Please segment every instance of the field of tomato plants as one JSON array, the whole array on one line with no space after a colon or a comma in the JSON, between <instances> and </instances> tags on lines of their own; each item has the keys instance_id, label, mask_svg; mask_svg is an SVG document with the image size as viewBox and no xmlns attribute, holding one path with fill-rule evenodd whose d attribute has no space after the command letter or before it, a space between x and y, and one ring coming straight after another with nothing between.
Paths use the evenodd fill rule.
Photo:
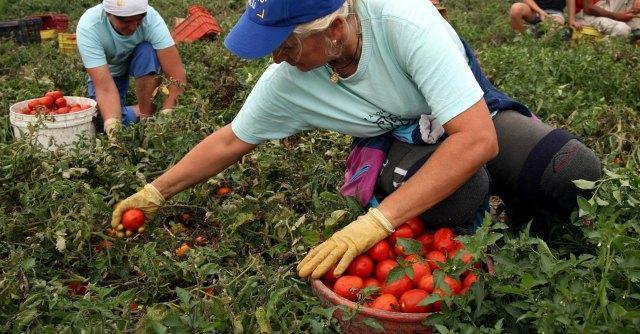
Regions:
<instances>
[{"instance_id":1,"label":"field of tomato plants","mask_svg":"<svg viewBox=\"0 0 640 334\"><path fill-rule=\"evenodd\" d=\"M176 196L162 209L144 234L118 240L107 235L112 206L161 174L204 137L232 119L269 60L249 62L232 57L219 38L179 46L190 84L173 114L134 125L122 133L119 146L110 146L103 134L65 151L43 152L13 137L8 114L10 104L39 96L55 87L72 96L86 96L86 75L79 57L60 53L55 42L20 46L7 39L0 41L0 332L71 333L79 332L222 333L331 333L341 331L336 320L311 292L309 281L298 279L294 267L312 246L361 213L355 204L337 195L350 138L333 133L313 132L265 144L230 169ZM444 0L451 23L474 48L486 73L497 86L527 104L541 119L576 132L603 159L603 180L580 185L596 189L593 198L579 198L580 207L567 222L541 217L531 220L516 214L488 217L478 234L459 238L476 258L491 248L495 274L480 273L468 294L441 303L443 311L424 320L440 333L637 332L640 327L640 102L640 49L621 40L561 42L561 31L549 32L538 39L513 35L508 25L508 0ZM45 12L67 12L72 30L83 12L98 1L0 1L0 21ZM168 22L186 15L187 5L198 4L210 10L227 32L244 9L244 1L183 1L155 0L150 2ZM446 272L460 270L448 265Z\"/></svg>"}]
</instances>

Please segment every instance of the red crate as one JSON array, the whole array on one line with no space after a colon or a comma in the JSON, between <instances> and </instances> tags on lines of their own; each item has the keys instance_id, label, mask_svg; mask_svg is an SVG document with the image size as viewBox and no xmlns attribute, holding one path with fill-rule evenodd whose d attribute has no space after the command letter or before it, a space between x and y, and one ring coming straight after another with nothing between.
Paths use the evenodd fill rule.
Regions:
<instances>
[{"instance_id":1,"label":"red crate","mask_svg":"<svg viewBox=\"0 0 640 334\"><path fill-rule=\"evenodd\" d=\"M213 16L203 12L197 12L191 15L190 15L182 22L175 27L171 34L175 42L192 42L203 38L214 37L218 34L224 32Z\"/></svg>"},{"instance_id":2,"label":"red crate","mask_svg":"<svg viewBox=\"0 0 640 334\"><path fill-rule=\"evenodd\" d=\"M188 8L187 13L188 11L188 15L193 15L197 13L204 13L210 15L211 15L207 9L202 6L196 5L189 5Z\"/></svg>"},{"instance_id":3,"label":"red crate","mask_svg":"<svg viewBox=\"0 0 640 334\"><path fill-rule=\"evenodd\" d=\"M67 32L68 28L68 17L66 14L56 13L47 13L43 14L34 15L33 17L39 17L43 21L42 25L40 29L43 30L54 29L58 32L63 32L61 33Z\"/></svg>"}]
</instances>

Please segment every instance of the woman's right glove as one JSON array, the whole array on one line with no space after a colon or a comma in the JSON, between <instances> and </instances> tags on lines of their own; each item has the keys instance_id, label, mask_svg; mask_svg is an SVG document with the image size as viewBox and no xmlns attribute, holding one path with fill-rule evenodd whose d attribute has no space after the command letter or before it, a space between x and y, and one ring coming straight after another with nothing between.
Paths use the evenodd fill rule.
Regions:
<instances>
[{"instance_id":1,"label":"woman's right glove","mask_svg":"<svg viewBox=\"0 0 640 334\"><path fill-rule=\"evenodd\" d=\"M127 210L133 208L137 208L143 211L145 215L145 224L149 222L153 218L160 207L166 202L162 194L150 183L144 186L141 190L116 204L113 211L112 216L111 226L115 228L121 223L122 214Z\"/></svg>"},{"instance_id":2,"label":"woman's right glove","mask_svg":"<svg viewBox=\"0 0 640 334\"><path fill-rule=\"evenodd\" d=\"M355 257L365 252L379 241L384 239L391 234L394 230L391 224L383 214L377 208L371 208L367 213L358 217L359 218L332 235L329 239L311 250L303 260L298 264L297 268L299 276L303 278L310 276L317 279L321 277L336 263L338 263L334 271L334 275L339 276L344 272Z\"/></svg>"}]
</instances>

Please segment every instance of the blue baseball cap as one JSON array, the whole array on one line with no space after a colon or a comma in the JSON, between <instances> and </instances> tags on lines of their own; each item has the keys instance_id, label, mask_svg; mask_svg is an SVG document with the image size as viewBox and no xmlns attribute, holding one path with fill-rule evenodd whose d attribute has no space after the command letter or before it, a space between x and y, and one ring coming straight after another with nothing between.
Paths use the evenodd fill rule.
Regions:
<instances>
[{"instance_id":1,"label":"blue baseball cap","mask_svg":"<svg viewBox=\"0 0 640 334\"><path fill-rule=\"evenodd\" d=\"M309 22L333 13L344 4L346 0L248 0L246 10L224 40L224 45L233 53L241 58L250 59L260 58L270 53L283 43L298 25Z\"/></svg>"}]
</instances>

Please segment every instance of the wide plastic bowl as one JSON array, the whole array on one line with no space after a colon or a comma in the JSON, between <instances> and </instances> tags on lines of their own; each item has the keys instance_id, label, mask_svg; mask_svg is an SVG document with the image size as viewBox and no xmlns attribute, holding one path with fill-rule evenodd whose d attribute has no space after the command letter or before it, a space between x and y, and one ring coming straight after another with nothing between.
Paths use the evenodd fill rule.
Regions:
<instances>
[{"instance_id":1,"label":"wide plastic bowl","mask_svg":"<svg viewBox=\"0 0 640 334\"><path fill-rule=\"evenodd\" d=\"M342 305L352 309L357 309L356 315L351 318L346 317L342 310L336 308L333 315L338 321L344 333L385 333L408 334L427 334L433 332L431 327L422 323L431 313L415 313L393 312L367 307L353 302L336 294L320 280L316 279L311 279L311 285L312 291L319 299L323 306L328 307ZM491 257L487 256L484 263L485 270L490 274L495 273L494 263ZM367 318L372 319L384 328L383 332L365 323Z\"/></svg>"},{"instance_id":2,"label":"wide plastic bowl","mask_svg":"<svg viewBox=\"0 0 640 334\"><path fill-rule=\"evenodd\" d=\"M413 333L428 334L432 333L431 327L422 324L423 320L431 314L429 313L415 313L393 312L372 308L357 304L336 294L320 280L314 279L311 282L311 287L313 292L319 299L322 305L327 307L343 305L351 309L357 309L356 315L347 320L344 313L338 307L334 312L334 316L338 321L344 333L399 333L408 334ZM384 331L379 331L369 325L365 322L367 318L373 319L384 328Z\"/></svg>"}]
</instances>

